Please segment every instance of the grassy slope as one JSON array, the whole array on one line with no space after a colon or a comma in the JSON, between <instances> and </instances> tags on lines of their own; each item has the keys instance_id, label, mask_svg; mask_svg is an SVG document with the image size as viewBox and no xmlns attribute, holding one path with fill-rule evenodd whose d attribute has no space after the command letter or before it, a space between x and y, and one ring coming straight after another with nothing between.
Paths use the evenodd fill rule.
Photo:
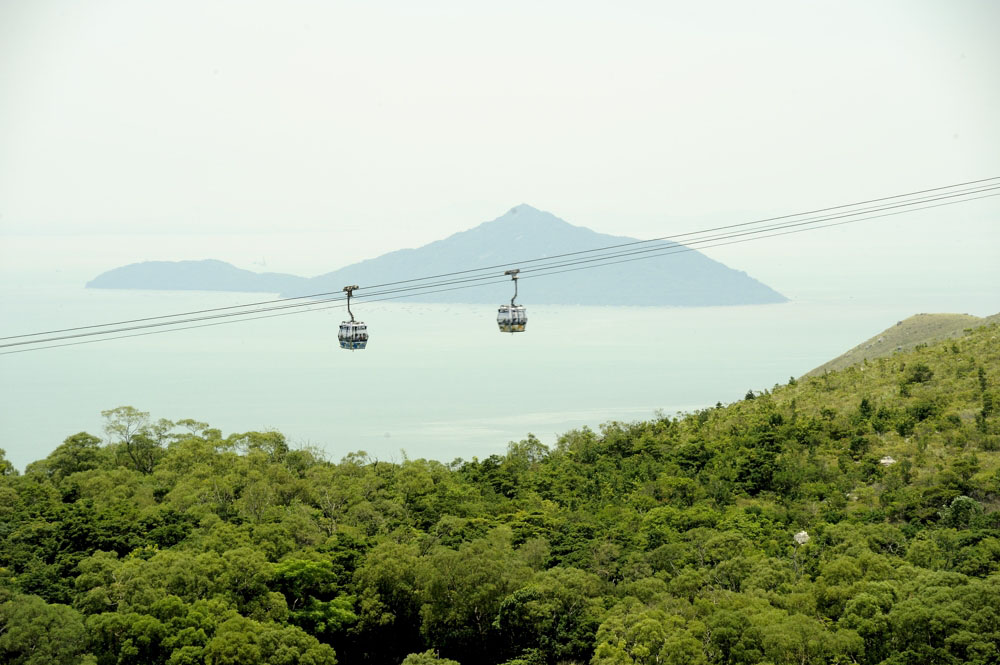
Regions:
<instances>
[{"instance_id":1,"label":"grassy slope","mask_svg":"<svg viewBox=\"0 0 1000 665\"><path fill-rule=\"evenodd\" d=\"M840 420L845 428L852 426L862 398L867 397L876 409L884 407L893 420L887 430L876 436L867 456L877 458L888 454L899 462L910 461L914 475L914 486L927 486L961 454L972 452L978 456L979 469L972 481L972 486L989 486L1000 472L1000 440L992 424L986 433L976 430L976 419L983 407L983 396L979 376L980 368L985 372L987 391L995 395L1000 380L1000 314L979 320L987 323L964 331L960 339L916 347L922 342L911 342L912 350L868 360L861 358L853 365L839 371L805 377L795 385L779 387L771 396L777 407L787 409L792 404L799 412L823 419ZM908 321L918 331L949 337L948 329L958 321L976 318L965 315L924 315L907 318L893 340L905 340ZM879 481L869 485L857 485L851 494L855 509L877 508L884 486ZM930 404L935 414L916 423L912 432L904 436L895 429L895 422L906 412L911 412L922 404ZM934 374L929 380L902 385L917 364L927 365ZM987 505L987 510L1000 510L1000 500ZM737 403L737 408L755 407Z\"/></svg>"},{"instance_id":2,"label":"grassy slope","mask_svg":"<svg viewBox=\"0 0 1000 665\"><path fill-rule=\"evenodd\" d=\"M908 318L865 341L836 358L808 372L805 377L822 375L826 372L840 370L864 361L889 356L898 351L909 351L921 344L932 344L946 339L962 337L967 334L971 328L991 323L1000 323L1000 314L982 318L966 314L930 314L922 313Z\"/></svg>"}]
</instances>

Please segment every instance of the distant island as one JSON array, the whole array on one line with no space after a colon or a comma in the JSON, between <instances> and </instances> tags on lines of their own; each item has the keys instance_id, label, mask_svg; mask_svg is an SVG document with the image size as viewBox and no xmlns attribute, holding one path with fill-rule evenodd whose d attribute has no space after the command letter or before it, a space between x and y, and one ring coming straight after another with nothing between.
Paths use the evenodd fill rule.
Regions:
<instances>
[{"instance_id":1,"label":"distant island","mask_svg":"<svg viewBox=\"0 0 1000 665\"><path fill-rule=\"evenodd\" d=\"M339 291L345 284L360 284L357 296L364 297L364 284L391 282L491 265L519 266L517 262L637 241L633 238L603 234L568 223L551 214L522 203L498 218L415 249L398 250L312 278L276 273L254 273L217 260L136 263L107 271L86 284L87 288L269 292L288 297ZM677 244L678 252L644 260L549 275L520 282L520 299L527 303L664 306L705 306L783 303L788 298L743 272L731 269L695 250ZM411 301L461 303L498 303L509 299L512 291L507 283L492 283L480 287L414 295Z\"/></svg>"}]
</instances>

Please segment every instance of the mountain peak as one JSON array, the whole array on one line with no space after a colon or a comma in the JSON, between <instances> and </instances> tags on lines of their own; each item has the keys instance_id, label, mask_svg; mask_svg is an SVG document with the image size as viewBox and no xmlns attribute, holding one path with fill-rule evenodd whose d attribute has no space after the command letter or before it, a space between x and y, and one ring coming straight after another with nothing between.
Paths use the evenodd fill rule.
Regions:
<instances>
[{"instance_id":1,"label":"mountain peak","mask_svg":"<svg viewBox=\"0 0 1000 665\"><path fill-rule=\"evenodd\" d=\"M563 226L570 227L574 226L564 220L549 212L534 207L523 202L511 208L501 216L485 224L499 223L503 228L512 225L522 225L526 227L536 227L540 225Z\"/></svg>"},{"instance_id":2,"label":"mountain peak","mask_svg":"<svg viewBox=\"0 0 1000 665\"><path fill-rule=\"evenodd\" d=\"M498 217L419 248L399 250L315 277L302 289L281 294L290 297L329 291L344 283L377 283L389 280L404 280L427 272L429 265L437 271L465 272L477 265L517 267L520 263L538 269L564 267L559 262L543 261L544 257L560 257L638 241L631 237L603 234L568 222L549 212L521 202ZM602 268L598 270L555 272L531 275L548 279L531 280L530 297L533 303L697 306L774 303L786 301L783 296L743 273L731 269L695 251L682 251L654 260L622 263L594 260L601 254L591 254L581 267ZM421 295L425 302L502 302L509 284L499 282L468 290L461 288Z\"/></svg>"}]
</instances>

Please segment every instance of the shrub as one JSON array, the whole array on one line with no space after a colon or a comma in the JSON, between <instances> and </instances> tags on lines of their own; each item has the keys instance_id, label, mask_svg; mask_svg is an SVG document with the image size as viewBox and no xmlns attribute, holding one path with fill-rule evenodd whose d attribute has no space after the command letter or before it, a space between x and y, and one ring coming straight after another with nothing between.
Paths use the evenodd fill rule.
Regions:
<instances>
[{"instance_id":1,"label":"shrub","mask_svg":"<svg viewBox=\"0 0 1000 665\"><path fill-rule=\"evenodd\" d=\"M911 366L906 375L904 383L908 384L919 383L925 383L931 380L934 374L931 368L924 363L918 363Z\"/></svg>"}]
</instances>

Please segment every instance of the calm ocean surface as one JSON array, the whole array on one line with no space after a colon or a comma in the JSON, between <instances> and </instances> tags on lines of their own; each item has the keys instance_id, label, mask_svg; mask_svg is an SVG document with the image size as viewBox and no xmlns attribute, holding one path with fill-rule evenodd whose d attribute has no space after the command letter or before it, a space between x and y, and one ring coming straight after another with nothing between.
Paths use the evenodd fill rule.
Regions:
<instances>
[{"instance_id":1,"label":"calm ocean surface","mask_svg":"<svg viewBox=\"0 0 1000 665\"><path fill-rule=\"evenodd\" d=\"M336 329L345 312L343 308L0 357L0 445L17 468L49 454L66 436L82 430L103 436L100 410L131 404L157 418L201 420L228 432L277 428L295 445L317 445L334 460L359 449L386 460L425 457L447 461L504 452L507 443L533 433L548 445L569 428L649 418L659 409L668 414L741 399L748 389L763 390L812 369L903 318L919 312L947 311L986 315L1000 310L996 292L922 294L890 302L843 300L821 293L806 293L783 305L679 309L534 305L525 293L529 322L526 334L504 335L496 331L495 307L479 305L426 305L405 302L358 304L354 314L369 325L371 340L365 352L347 352L337 348ZM269 294L89 290L55 279L43 284L0 286L0 334L6 335L266 300Z\"/></svg>"}]
</instances>

